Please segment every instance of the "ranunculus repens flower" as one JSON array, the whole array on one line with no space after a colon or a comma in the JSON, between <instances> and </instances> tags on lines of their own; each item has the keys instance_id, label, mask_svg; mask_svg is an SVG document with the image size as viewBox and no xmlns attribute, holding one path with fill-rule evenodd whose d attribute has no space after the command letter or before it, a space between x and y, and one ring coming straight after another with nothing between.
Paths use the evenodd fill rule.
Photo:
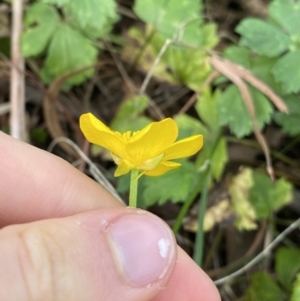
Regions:
<instances>
[{"instance_id":1,"label":"ranunculus repens flower","mask_svg":"<svg viewBox=\"0 0 300 301\"><path fill-rule=\"evenodd\" d=\"M182 164L172 161L172 160L190 156L194 154L200 150L203 144L203 135L196 135L177 141L178 132L178 128L174 120L169 117L158 122L153 122L141 130L136 132L128 131L124 133L113 131L98 119L92 113L87 113L80 116L80 127L84 135L89 142L96 144L110 151L114 161L118 166L115 172L115 177L123 175L134 169L138 169L140 173L150 176L158 176L162 175L168 171L179 167Z\"/></svg>"}]
</instances>

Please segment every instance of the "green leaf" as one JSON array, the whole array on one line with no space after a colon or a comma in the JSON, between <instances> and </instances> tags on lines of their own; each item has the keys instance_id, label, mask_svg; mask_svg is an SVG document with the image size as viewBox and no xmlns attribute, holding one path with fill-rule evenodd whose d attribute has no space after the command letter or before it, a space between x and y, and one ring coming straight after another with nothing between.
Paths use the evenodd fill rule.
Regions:
<instances>
[{"instance_id":1,"label":"green leaf","mask_svg":"<svg viewBox=\"0 0 300 301\"><path fill-rule=\"evenodd\" d=\"M60 6L63 10L66 16L67 22L71 23L75 27L86 35L92 38L97 38L102 37L107 34L111 30L112 26L118 19L115 9L115 1L113 0L48 0L41 0L45 3L54 4Z\"/></svg>"},{"instance_id":2,"label":"green leaf","mask_svg":"<svg viewBox=\"0 0 300 301\"><path fill-rule=\"evenodd\" d=\"M110 125L111 129L121 132L132 131L136 131L141 129L153 121L145 116L138 116L149 106L149 99L145 96L136 96L128 100L123 101L116 114Z\"/></svg>"},{"instance_id":3,"label":"green leaf","mask_svg":"<svg viewBox=\"0 0 300 301\"><path fill-rule=\"evenodd\" d=\"M115 16L116 17L107 19L105 24L103 24L101 28L95 28L91 26L88 25L83 28L78 25L80 25L77 21L76 19L70 20L72 26L82 33L85 36L93 40L105 37L106 36L112 31L114 23L115 23L119 20L119 16L115 14ZM110 40L114 43L112 36L110 36Z\"/></svg>"},{"instance_id":4,"label":"green leaf","mask_svg":"<svg viewBox=\"0 0 300 301\"><path fill-rule=\"evenodd\" d=\"M60 7L64 5L69 3L69 2L73 0L40 0L40 2L50 4L54 4Z\"/></svg>"},{"instance_id":5,"label":"green leaf","mask_svg":"<svg viewBox=\"0 0 300 301\"><path fill-rule=\"evenodd\" d=\"M289 37L284 33L280 29L273 25L261 20L252 18L246 18L237 26L236 30L242 37L240 41L240 45L248 47L258 54L264 55L270 57L274 57L279 55L288 49L291 42Z\"/></svg>"},{"instance_id":6,"label":"green leaf","mask_svg":"<svg viewBox=\"0 0 300 301\"><path fill-rule=\"evenodd\" d=\"M252 230L257 228L256 219L256 214L254 209L249 200L248 194L251 187L253 185L252 170L248 168L244 168L240 173L231 180L228 190L231 198L231 208L234 213L236 217L235 223L235 227L239 230Z\"/></svg>"},{"instance_id":7,"label":"green leaf","mask_svg":"<svg viewBox=\"0 0 300 301\"><path fill-rule=\"evenodd\" d=\"M252 276L250 289L248 289L245 297L245 301L280 301L285 300L284 298L284 294L279 287L275 282L266 272L262 271L256 273Z\"/></svg>"},{"instance_id":8,"label":"green leaf","mask_svg":"<svg viewBox=\"0 0 300 301\"><path fill-rule=\"evenodd\" d=\"M117 184L116 188L117 192L121 194L122 193L127 193L129 191L130 187L130 173L128 173L120 177L118 177L116 178Z\"/></svg>"},{"instance_id":9,"label":"green leaf","mask_svg":"<svg viewBox=\"0 0 300 301\"><path fill-rule=\"evenodd\" d=\"M277 58L271 58L263 56L257 56L252 62L252 67L251 69L252 73L265 83L274 90L278 94L282 94L282 90L281 85L276 82L273 73L272 75L272 70L274 66L277 61Z\"/></svg>"},{"instance_id":10,"label":"green leaf","mask_svg":"<svg viewBox=\"0 0 300 301\"><path fill-rule=\"evenodd\" d=\"M286 1L279 0L275 0L277 1L273 1L269 7L269 12L273 19L277 21L289 34L294 35L300 37L300 3L290 0L284 0Z\"/></svg>"},{"instance_id":11,"label":"green leaf","mask_svg":"<svg viewBox=\"0 0 300 301\"><path fill-rule=\"evenodd\" d=\"M217 106L217 101L221 94L221 91L217 89L212 93L211 89L207 88L199 96L195 105L195 108L199 116L205 123L210 129L215 130L219 129L219 114Z\"/></svg>"},{"instance_id":12,"label":"green leaf","mask_svg":"<svg viewBox=\"0 0 300 301\"><path fill-rule=\"evenodd\" d=\"M218 43L217 32L216 33L217 28L214 24L210 23L205 25L198 29L199 33L203 34L203 38L201 38L201 47L196 49L183 46L170 45L162 59L168 65L172 72L173 77L175 78L177 82L184 84L193 90L198 90L202 83L206 80L208 76L211 71L211 66L209 62L210 57L208 56L207 51L211 49ZM161 48L160 46L157 50L157 55ZM198 40L200 43L200 38Z\"/></svg>"},{"instance_id":13,"label":"green leaf","mask_svg":"<svg viewBox=\"0 0 300 301\"><path fill-rule=\"evenodd\" d=\"M232 46L227 47L223 54L225 58L235 63L248 69L250 69L251 65L251 53L248 49L244 47L234 45Z\"/></svg>"},{"instance_id":14,"label":"green leaf","mask_svg":"<svg viewBox=\"0 0 300 301\"><path fill-rule=\"evenodd\" d=\"M253 131L253 127L251 119L245 104L240 93L238 89L235 85L230 85L220 96L218 99L218 107L219 111L220 125L228 125L232 133L233 133L240 138L251 133ZM255 113L257 124L261 129L264 125L264 124L269 122L270 120L273 109L270 103L266 97L262 93L256 89L249 87L252 97L255 109Z\"/></svg>"},{"instance_id":15,"label":"green leaf","mask_svg":"<svg viewBox=\"0 0 300 301\"><path fill-rule=\"evenodd\" d=\"M268 175L258 172L253 172L253 181L254 183L249 192L249 200L255 209L257 217L260 218L268 217L271 212L279 209L290 202L292 197L292 185L288 182L282 178L274 182L272 182Z\"/></svg>"},{"instance_id":16,"label":"green leaf","mask_svg":"<svg viewBox=\"0 0 300 301\"><path fill-rule=\"evenodd\" d=\"M291 296L290 301L299 301L300 299L300 274L298 274L296 280L293 285L293 288Z\"/></svg>"},{"instance_id":17,"label":"green leaf","mask_svg":"<svg viewBox=\"0 0 300 301\"><path fill-rule=\"evenodd\" d=\"M289 109L289 113L288 114L280 112L276 112L274 115L274 119L278 124L282 126L282 130L286 133L292 136L296 136L300 134L300 99L295 95L292 95L285 97L285 102L287 105Z\"/></svg>"},{"instance_id":18,"label":"green leaf","mask_svg":"<svg viewBox=\"0 0 300 301\"><path fill-rule=\"evenodd\" d=\"M282 84L283 91L287 94L300 92L300 50L294 52L290 52L286 54L281 58L279 59L272 70L273 75L274 74L276 81Z\"/></svg>"},{"instance_id":19,"label":"green leaf","mask_svg":"<svg viewBox=\"0 0 300 301\"><path fill-rule=\"evenodd\" d=\"M160 205L162 205L168 201L172 201L173 203L180 202L184 202L188 196L190 191L191 187L193 187L199 176L196 170L195 164L192 163L185 159L179 162L183 165L176 169L172 170L168 172L162 176L158 177L145 177L144 180L145 190L143 191L143 195L144 205L148 207L157 203Z\"/></svg>"},{"instance_id":20,"label":"green leaf","mask_svg":"<svg viewBox=\"0 0 300 301\"><path fill-rule=\"evenodd\" d=\"M209 63L209 57L204 50L200 49L195 49L183 47L170 46L163 59L167 64L172 71L173 75L177 82L184 84L194 91L198 89L208 76L211 71L211 66Z\"/></svg>"},{"instance_id":21,"label":"green leaf","mask_svg":"<svg viewBox=\"0 0 300 301\"><path fill-rule=\"evenodd\" d=\"M291 289L291 285L296 275L300 270L300 249L284 247L281 247L276 253L275 261L275 265L276 273L278 277L278 279L285 288L286 290L290 290Z\"/></svg>"},{"instance_id":22,"label":"green leaf","mask_svg":"<svg viewBox=\"0 0 300 301\"><path fill-rule=\"evenodd\" d=\"M208 160L212 161L211 162L211 172L213 177L217 180L219 180L221 176L224 169L225 165L228 160L227 148L227 144L225 139L219 137L219 114L217 106L217 101L220 95L221 91L216 89L213 94L210 89L205 89L198 99L195 105L195 108L200 118L204 121L207 126L207 131L202 133L204 136L204 145L202 149L198 155L196 165L200 166ZM215 145L215 140L218 139L217 145Z\"/></svg>"},{"instance_id":23,"label":"green leaf","mask_svg":"<svg viewBox=\"0 0 300 301\"><path fill-rule=\"evenodd\" d=\"M22 36L22 46L21 44L23 54L25 57L36 56L42 53L45 49L49 41L56 29L59 23L59 17L55 9L48 5L40 3L36 3L27 7L24 24L25 28L24 32Z\"/></svg>"},{"instance_id":24,"label":"green leaf","mask_svg":"<svg viewBox=\"0 0 300 301\"><path fill-rule=\"evenodd\" d=\"M106 25L108 20L116 20L115 4L115 0L71 0L66 7L66 9L77 21L80 27L84 28L88 27L102 31L103 27Z\"/></svg>"},{"instance_id":25,"label":"green leaf","mask_svg":"<svg viewBox=\"0 0 300 301\"><path fill-rule=\"evenodd\" d=\"M179 29L183 27L183 35L181 41L194 45L201 45L201 37L200 26L202 22L200 18L202 7L199 1L190 0L182 1L173 0L163 1L141 0L135 0L134 11L145 23L153 25L165 38L174 38L174 34L179 33ZM184 29L183 24L187 24Z\"/></svg>"},{"instance_id":26,"label":"green leaf","mask_svg":"<svg viewBox=\"0 0 300 301\"><path fill-rule=\"evenodd\" d=\"M223 170L228 159L227 148L227 144L225 140L221 136L213 151L215 140L219 134L217 132L213 132L208 129L198 120L185 114L176 117L175 120L179 128L179 135L178 140L185 138L192 135L201 134L204 136L204 145L198 154L196 164L197 168L201 167L208 159L211 163L211 171L214 178L218 180L222 174Z\"/></svg>"},{"instance_id":27,"label":"green leaf","mask_svg":"<svg viewBox=\"0 0 300 301\"><path fill-rule=\"evenodd\" d=\"M198 134L208 135L208 131L206 127L198 120L188 115L184 114L181 115L177 116L176 115L175 119L177 126L178 124L179 131L178 138L177 140L186 138L186 137Z\"/></svg>"},{"instance_id":28,"label":"green leaf","mask_svg":"<svg viewBox=\"0 0 300 301\"><path fill-rule=\"evenodd\" d=\"M97 59L97 49L91 45L90 41L66 24L61 23L51 41L48 52L48 55L46 59L44 68L46 73L50 75L53 79L71 71L77 70L86 66L96 63ZM72 77L68 80L68 83L75 84L82 83L87 77L91 76L93 72L93 67L79 74Z\"/></svg>"}]
</instances>

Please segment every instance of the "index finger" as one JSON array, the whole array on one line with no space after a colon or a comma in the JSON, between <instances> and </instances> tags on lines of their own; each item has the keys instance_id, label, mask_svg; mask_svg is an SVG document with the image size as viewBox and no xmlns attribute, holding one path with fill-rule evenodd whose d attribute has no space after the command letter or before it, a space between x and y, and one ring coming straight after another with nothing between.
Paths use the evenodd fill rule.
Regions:
<instances>
[{"instance_id":1,"label":"index finger","mask_svg":"<svg viewBox=\"0 0 300 301\"><path fill-rule=\"evenodd\" d=\"M109 207L124 206L97 183L79 171L71 165L62 159L54 155L17 140L1 132L0 133L0 156L1 160L0 177L0 227L14 223L23 223L53 217L61 217L95 209Z\"/></svg>"}]
</instances>

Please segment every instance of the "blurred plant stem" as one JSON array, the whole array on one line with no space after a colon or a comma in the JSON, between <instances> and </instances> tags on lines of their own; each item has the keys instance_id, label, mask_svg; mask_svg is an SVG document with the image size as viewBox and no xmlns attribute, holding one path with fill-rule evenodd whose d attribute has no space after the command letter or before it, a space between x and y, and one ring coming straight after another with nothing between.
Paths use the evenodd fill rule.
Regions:
<instances>
[{"instance_id":1,"label":"blurred plant stem","mask_svg":"<svg viewBox=\"0 0 300 301\"><path fill-rule=\"evenodd\" d=\"M23 0L12 0L12 26L11 49L11 73L10 96L11 109L10 122L10 132L11 136L20 140L25 141L25 110L24 75L24 60L23 56L21 52L21 39L23 18Z\"/></svg>"}]
</instances>

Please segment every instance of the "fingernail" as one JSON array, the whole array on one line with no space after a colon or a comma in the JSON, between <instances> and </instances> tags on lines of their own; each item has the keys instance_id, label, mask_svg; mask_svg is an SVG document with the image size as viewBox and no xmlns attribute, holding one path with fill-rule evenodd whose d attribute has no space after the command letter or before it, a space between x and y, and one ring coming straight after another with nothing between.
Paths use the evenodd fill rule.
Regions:
<instances>
[{"instance_id":1,"label":"fingernail","mask_svg":"<svg viewBox=\"0 0 300 301\"><path fill-rule=\"evenodd\" d=\"M139 287L148 285L164 277L169 270L175 258L175 243L173 235L170 229L158 218L147 213L130 213L119 218L111 223L108 228L108 233L110 237L111 245L119 266L126 278L131 284Z\"/></svg>"}]
</instances>

